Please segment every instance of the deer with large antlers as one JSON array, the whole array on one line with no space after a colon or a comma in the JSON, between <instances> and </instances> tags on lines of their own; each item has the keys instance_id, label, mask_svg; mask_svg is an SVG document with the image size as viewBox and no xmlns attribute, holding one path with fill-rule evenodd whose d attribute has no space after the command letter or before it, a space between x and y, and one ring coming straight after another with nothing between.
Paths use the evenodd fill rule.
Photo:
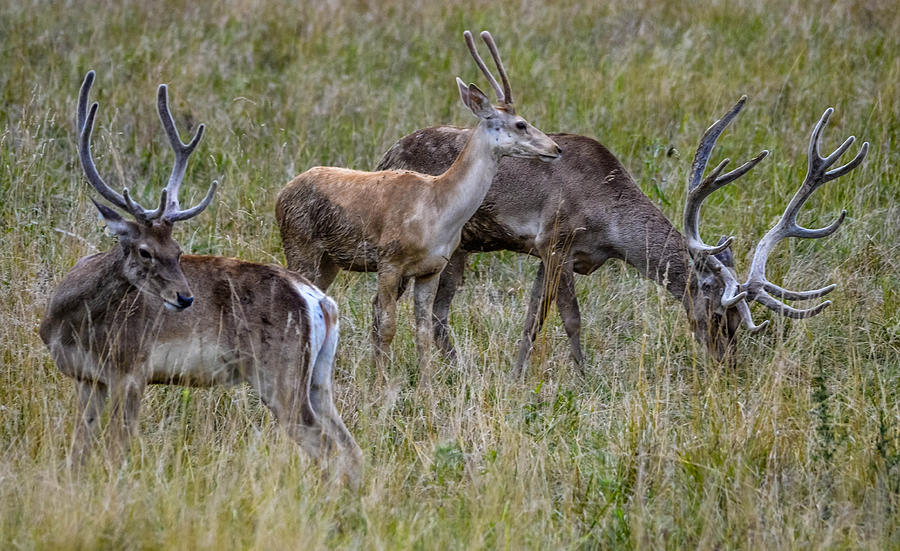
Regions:
<instances>
[{"instance_id":1,"label":"deer with large antlers","mask_svg":"<svg viewBox=\"0 0 900 551\"><path fill-rule=\"evenodd\" d=\"M502 89L477 52L471 33L465 31L464 37L473 58L496 92L498 105L494 106L476 85L457 80L460 98L479 120L446 168L432 175L400 170L364 172L332 167L315 167L298 176L283 188L277 198L276 213L289 270L298 270L325 291L340 269L359 271L378 271L378 290L374 301L373 338L376 368L383 375L390 344L396 331L396 303L410 279L414 279L414 308L416 323L416 344L423 380L428 380L432 327L432 306L441 271L458 244L462 227L481 204L495 175L500 158L506 156L551 160L559 158L561 151L556 143L515 113L507 75L492 37L487 31L480 33L493 57L503 83Z\"/></svg>"},{"instance_id":2,"label":"deer with large antlers","mask_svg":"<svg viewBox=\"0 0 900 551\"><path fill-rule=\"evenodd\" d=\"M809 173L778 224L760 241L753 259L748 280L739 285L734 274L729 238L714 247L703 244L698 231L700 204L711 192L744 175L768 153L764 152L734 171L720 175L728 160L722 162L705 181L702 176L716 139L742 108L746 99L742 97L732 110L708 130L701 141L693 163L684 215L684 237L639 188L617 158L593 138L570 134L549 134L567 153L559 162L548 165L517 159L504 159L480 208L463 227L461 241L442 274L434 305L434 339L448 355L455 355L448 328L449 304L462 281L468 253L479 251L510 250L539 257L540 263L532 289L514 371L523 375L535 340L554 298L570 342L571 356L580 367L584 361L580 340L581 318L574 287L574 273L589 274L610 259L622 259L637 268L643 275L666 287L686 308L695 338L706 346L718 361L733 355L737 330L742 321L752 331L759 331L768 323L754 324L748 304L752 300L794 319L818 314L829 302L808 310L791 308L779 300L801 300L821 297L835 286L807 292L790 292L765 280L766 257L778 242L787 237L823 237L836 230L844 216L823 230L807 230L796 225L796 213L813 191L823 183L843 175L859 165L869 148L865 142L857 156L845 166L827 171L855 140L852 136L831 155L823 159L818 154L821 132L832 110L827 110L813 131L809 151ZM385 154L377 169L409 169L434 174L442 172L467 141L470 130L441 126L420 130L399 140Z\"/></svg>"},{"instance_id":3,"label":"deer with large antlers","mask_svg":"<svg viewBox=\"0 0 900 551\"><path fill-rule=\"evenodd\" d=\"M182 143L170 112L166 85L158 87L158 114L177 158L156 210L145 209L135 201L126 187L121 194L111 189L99 175L91 155L90 142L98 103L87 109L89 92L96 73L89 71L81 87L77 111L79 157L88 181L106 201L134 217L131 222L104 204L93 201L110 231L118 237L119 245L109 251L82 258L57 287L39 330L61 372L75 379L79 391L74 456L82 461L93 439L109 397L112 409L110 425L114 443L121 449L134 431L143 392L148 384L229 385L248 382L299 445L334 474L352 484L357 481L362 453L336 410L332 396L332 370L339 331L337 307L333 301L300 276L277 266L261 265L223 257L184 255L172 237L173 223L195 217L209 205L218 185L214 181L204 199L196 206L182 211L177 197L189 157L203 136L203 124L188 144Z\"/></svg>"}]
</instances>

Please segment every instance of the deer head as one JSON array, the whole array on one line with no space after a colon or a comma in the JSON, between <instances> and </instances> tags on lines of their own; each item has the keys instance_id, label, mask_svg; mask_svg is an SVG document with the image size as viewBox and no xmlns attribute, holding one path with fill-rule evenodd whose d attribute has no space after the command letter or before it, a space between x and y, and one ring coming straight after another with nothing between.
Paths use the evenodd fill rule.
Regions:
<instances>
[{"instance_id":1,"label":"deer head","mask_svg":"<svg viewBox=\"0 0 900 551\"><path fill-rule=\"evenodd\" d=\"M799 226L796 221L797 213L813 192L823 184L846 174L858 166L866 156L869 144L865 141L854 159L842 166L828 170L846 151L855 140L852 135L828 157L820 157L819 150L821 133L834 109L826 110L812 131L808 152L808 171L806 177L779 220L757 244L747 280L739 283L729 247L734 237L722 238L715 247L705 244L699 234L700 205L711 193L746 174L769 153L765 150L733 171L721 174L731 160L725 159L703 180L703 175L711 152L719 136L742 109L747 98L743 95L727 114L711 126L702 137L693 161L689 180L684 216L685 237L693 268L693 275L687 297L693 332L699 341L705 343L714 356L721 360L733 351L737 331L742 323L751 333L761 332L769 324L768 320L756 325L748 305L754 301L786 317L798 319L817 315L832 303L828 300L808 309L798 309L787 305L781 300L807 300L824 296L835 288L834 284L818 289L806 291L790 291L768 281L765 275L765 266L770 253L779 242L788 237L819 238L832 234L844 220L846 210L831 224L821 229L809 229Z\"/></svg>"},{"instance_id":2,"label":"deer head","mask_svg":"<svg viewBox=\"0 0 900 551\"><path fill-rule=\"evenodd\" d=\"M120 194L109 188L100 176L93 161L90 149L90 141L98 106L95 101L87 111L88 96L95 77L95 71L88 71L81 87L77 111L77 124L79 135L79 156L88 182L112 205L130 214L134 220L127 220L106 205L93 201L111 232L117 236L123 253L122 277L143 293L161 298L168 310L180 311L192 305L193 297L180 265L181 249L172 237L172 229L175 222L196 216L210 204L218 184L214 181L204 199L197 206L184 210L179 209L178 191L185 174L188 158L202 138L204 125L200 125L192 140L187 144L182 143L169 110L166 84L159 86L157 103L160 118L176 157L168 183L161 193L158 207L153 210L145 209L132 198L127 187Z\"/></svg>"},{"instance_id":3,"label":"deer head","mask_svg":"<svg viewBox=\"0 0 900 551\"><path fill-rule=\"evenodd\" d=\"M460 78L456 78L461 100L480 121L479 126L486 130L495 146L495 154L527 158L539 158L546 161L554 160L560 156L561 150L555 142L523 118L517 115L512 100L511 89L506 72L491 34L487 31L481 32L481 37L488 46L503 82L502 90L478 53L471 33L467 30L463 33L469 50L475 61L496 92L498 102L496 106L492 104L484 93L474 84L466 85Z\"/></svg>"}]
</instances>

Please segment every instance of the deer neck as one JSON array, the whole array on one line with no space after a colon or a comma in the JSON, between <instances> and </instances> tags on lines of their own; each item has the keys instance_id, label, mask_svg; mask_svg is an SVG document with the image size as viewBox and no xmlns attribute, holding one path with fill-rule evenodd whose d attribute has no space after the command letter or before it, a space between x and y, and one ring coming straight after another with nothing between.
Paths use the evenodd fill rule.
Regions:
<instances>
[{"instance_id":1,"label":"deer neck","mask_svg":"<svg viewBox=\"0 0 900 551\"><path fill-rule=\"evenodd\" d=\"M490 187L498 168L498 164L501 154L494 145L488 133L487 125L481 122L474 130L462 151L446 172L434 179L435 203L441 208L443 223L459 232L464 225L481 205Z\"/></svg>"},{"instance_id":2,"label":"deer neck","mask_svg":"<svg viewBox=\"0 0 900 551\"><path fill-rule=\"evenodd\" d=\"M631 237L621 248L625 261L635 267L641 274L666 288L673 296L688 307L688 291L691 280L690 273L691 267L689 255L684 237L658 209L648 201L648 208L644 216L634 216L634 210L629 211L628 221L623 220L623 225L631 230L624 233Z\"/></svg>"},{"instance_id":3,"label":"deer neck","mask_svg":"<svg viewBox=\"0 0 900 551\"><path fill-rule=\"evenodd\" d=\"M72 321L79 318L89 319L96 323L105 318L125 313L138 304L140 293L123 275L123 266L126 259L121 247L117 246L112 250L79 260L67 278L71 281L64 282L53 301L52 309L58 314ZM133 294L135 299L129 305L124 302L127 296Z\"/></svg>"}]
</instances>

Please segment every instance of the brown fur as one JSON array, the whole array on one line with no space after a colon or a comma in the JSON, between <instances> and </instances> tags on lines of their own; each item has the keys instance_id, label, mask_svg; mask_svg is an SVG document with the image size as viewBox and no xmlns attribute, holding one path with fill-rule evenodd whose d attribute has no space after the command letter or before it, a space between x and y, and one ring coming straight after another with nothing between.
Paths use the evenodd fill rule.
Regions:
<instances>
[{"instance_id":1,"label":"brown fur","mask_svg":"<svg viewBox=\"0 0 900 551\"><path fill-rule=\"evenodd\" d=\"M512 250L542 259L532 290L515 370L523 372L534 341L554 297L570 341L572 357L580 366L584 360L580 342L580 314L574 290L574 273L590 274L609 259L621 259L633 265L645 276L663 285L686 307L699 340L706 342L706 334L720 335L711 346L717 355L724 355L731 342L732 331L723 320L713 320L693 304L700 294L689 270L689 257L683 237L639 188L619 160L601 144L591 138L570 134L550 134L566 154L556 163L543 163L528 159L502 158L495 179L483 202L462 229L461 242L442 275L434 306L434 329L436 342L450 355L454 354L447 327L450 303L462 280L467 254L476 251ZM385 154L377 169L408 169L436 175L447 169L468 137L469 130L444 125L416 131L395 143Z\"/></svg>"},{"instance_id":2,"label":"brown fur","mask_svg":"<svg viewBox=\"0 0 900 551\"><path fill-rule=\"evenodd\" d=\"M396 302L410 279L415 279L415 310L417 322L417 348L426 381L431 347L431 309L440 273L458 243L463 224L479 206L491 182L501 155L558 156L559 147L538 130L513 113L491 106L476 87L461 88L461 95L481 121L460 147L453 161L440 174L430 175L405 170L365 172L333 167L315 167L298 176L284 187L276 200L276 215L289 269L299 271L324 290L331 284L339 269L379 272L379 290L373 305L373 339L376 365L383 374L387 353L396 328Z\"/></svg>"},{"instance_id":3,"label":"brown fur","mask_svg":"<svg viewBox=\"0 0 900 551\"><path fill-rule=\"evenodd\" d=\"M350 482L357 477L362 453L335 410L330 397L331 364L315 367L309 360L321 351L311 350L308 338L313 319L324 320L327 333L338 331L332 302L326 296L313 312L297 288L310 285L303 277L277 266L260 265L222 257L184 255L179 262L185 279L194 292L194 305L181 311L167 311L160 296L140 291L120 275L130 256L123 246L82 259L67 275L53 295L39 332L62 372L78 381L82 409L77 438L77 456L87 451L107 394L112 394L115 420L113 427L120 440L132 433L144 387L148 384L181 384L194 386L229 385L248 381L286 429L312 456L320 460L339 459ZM179 371L183 354L208 353L198 368ZM154 350L166 345L178 347L166 359L174 362L167 368L151 358ZM314 369L328 369L317 378L329 380L328 388L313 387L308 382L316 377Z\"/></svg>"}]
</instances>

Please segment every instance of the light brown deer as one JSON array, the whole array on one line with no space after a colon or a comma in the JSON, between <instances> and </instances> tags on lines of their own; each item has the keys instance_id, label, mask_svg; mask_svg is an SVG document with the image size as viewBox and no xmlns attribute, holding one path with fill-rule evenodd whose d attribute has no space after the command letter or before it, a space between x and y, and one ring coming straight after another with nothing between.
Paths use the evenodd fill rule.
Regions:
<instances>
[{"instance_id":1,"label":"light brown deer","mask_svg":"<svg viewBox=\"0 0 900 551\"><path fill-rule=\"evenodd\" d=\"M410 279L415 279L414 300L417 351L423 380L428 381L432 329L431 310L441 271L459 242L461 228L481 204L494 177L499 159L504 156L551 160L560 156L561 151L556 143L516 114L506 73L491 35L487 31L480 34L492 53L503 83L502 90L478 54L471 33L465 31L464 37L473 57L497 94L498 105L494 106L477 86L457 80L460 98L479 120L478 125L470 131L451 162L439 173L428 175L402 170L367 172L331 167L315 167L298 176L283 188L277 198L276 213L289 269L299 271L325 291L340 269L359 271L378 271L378 291L374 301L373 338L376 366L382 375L396 327L396 303Z\"/></svg>"},{"instance_id":2,"label":"light brown deer","mask_svg":"<svg viewBox=\"0 0 900 551\"><path fill-rule=\"evenodd\" d=\"M82 461L94 438L109 396L112 404L110 427L114 444L121 451L135 430L142 394L148 384L177 384L203 386L250 383L293 439L335 475L355 485L359 472L362 453L337 412L332 399L332 371L339 330L336 304L302 277L277 266L261 265L223 257L184 255L172 237L173 223L199 215L210 203L218 185L214 181L204 199L195 207L181 211L177 197L189 157L203 135L202 124L188 145L181 142L169 109L166 85L158 87L158 113L177 159L156 210L145 209L134 200L126 187L121 195L109 188L99 175L90 153L90 139L98 106L95 102L87 113L88 96L96 73L88 72L82 85L78 105L79 155L88 181L110 204L131 214L135 221L125 220L115 210L95 201L95 206L120 243L109 251L82 258L56 288L39 331L60 370L77 381L79 401L73 457Z\"/></svg>"},{"instance_id":3,"label":"light brown deer","mask_svg":"<svg viewBox=\"0 0 900 551\"><path fill-rule=\"evenodd\" d=\"M434 306L434 330L436 343L449 355L455 355L448 331L448 317L451 300L462 281L467 255L475 251L510 250L536 256L541 260L533 286L514 370L523 375L535 340L554 297L570 342L571 356L580 367L584 362L580 340L581 318L574 288L574 273L590 274L610 258L623 260L638 269L643 275L666 287L685 307L696 339L705 345L717 360L732 356L740 320L753 331L763 329L752 322L747 301L756 301L791 318L807 317L819 313L829 302L807 311L790 308L772 296L792 301L820 297L835 287L800 293L789 292L764 280L766 258L774 246L785 237L823 237L833 232L844 218L821 230L806 230L796 225L796 213L816 187L857 167L866 155L868 143L848 165L826 172L855 140L851 137L831 155L824 159L818 156L820 134L832 110L826 111L812 133L809 154L809 174L777 225L759 242L747 282L740 284L735 280L728 239L715 247L704 246L698 235L699 205L709 193L746 173L766 155L765 151L739 169L719 177L727 160L718 166L711 177L700 182L716 138L744 105L744 96L729 113L708 130L698 148L691 173L684 222L687 235L683 237L639 188L621 163L604 146L591 138L570 134L549 134L567 153L558 163L544 164L518 159L504 159L482 204L463 228L461 241L442 274ZM466 142L471 131L445 125L416 131L395 143L385 154L377 169L409 169L434 174L442 172Z\"/></svg>"}]
</instances>

